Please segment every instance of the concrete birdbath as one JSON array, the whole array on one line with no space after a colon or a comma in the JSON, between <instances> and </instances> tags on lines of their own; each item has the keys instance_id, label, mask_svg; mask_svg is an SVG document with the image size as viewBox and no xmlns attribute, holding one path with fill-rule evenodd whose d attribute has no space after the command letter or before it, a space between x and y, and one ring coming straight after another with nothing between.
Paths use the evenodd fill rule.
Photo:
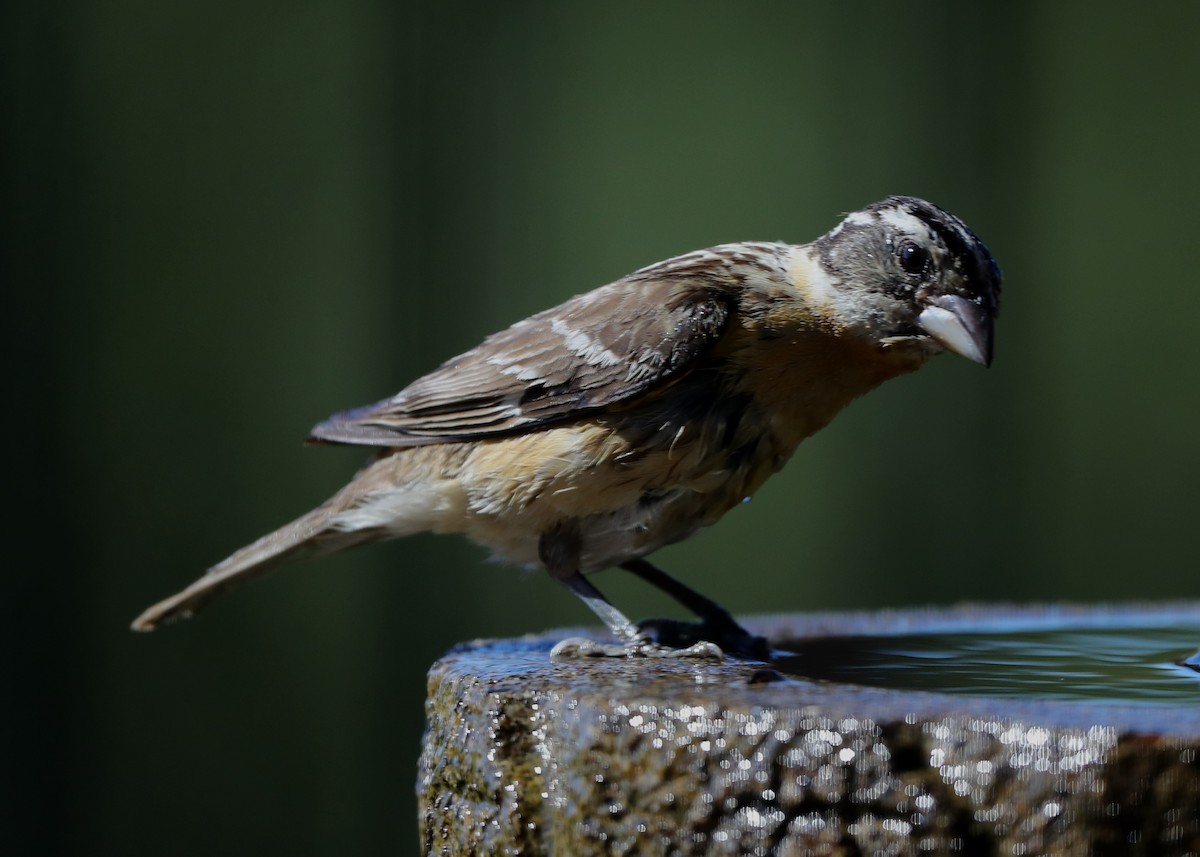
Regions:
<instances>
[{"instance_id":1,"label":"concrete birdbath","mask_svg":"<svg viewBox=\"0 0 1200 857\"><path fill-rule=\"evenodd\" d=\"M426 733L418 784L424 853L553 854L1073 854L1200 854L1200 673L1182 663L1200 643L1200 602L1108 607L974 607L870 613L790 615L748 621L749 630L767 636L777 653L771 662L594 659L552 662L550 648L579 629L526 638L470 643L450 652L430 670Z\"/></svg>"}]
</instances>

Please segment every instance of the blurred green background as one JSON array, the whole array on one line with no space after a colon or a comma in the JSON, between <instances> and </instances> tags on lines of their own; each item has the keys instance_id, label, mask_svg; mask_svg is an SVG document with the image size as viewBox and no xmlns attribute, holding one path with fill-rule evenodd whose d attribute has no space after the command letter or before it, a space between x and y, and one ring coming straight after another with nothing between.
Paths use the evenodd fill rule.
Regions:
<instances>
[{"instance_id":1,"label":"blurred green background","mask_svg":"<svg viewBox=\"0 0 1200 857\"><path fill-rule=\"evenodd\" d=\"M740 613L986 601L1157 599L1197 595L1194 554L1200 389L1195 378L1197 192L1200 188L1200 5L1056 3L397 3L391 0L19 3L3 12L5 343L9 438L5 630L8 634L3 839L36 854L406 854L416 845L414 784L426 668L455 641L595 621L577 601L544 577L486 564L481 551L455 538L418 537L293 567L221 601L199 619L146 637L126 630L133 616L239 546L323 500L364 460L361 450L302 447L307 428L332 412L382 398L495 329L645 264L702 246L745 239L810 241L843 213L895 192L925 196L962 216L988 243L1007 274L994 368L945 357L856 403L748 504L693 541L658 554L662 564ZM616 571L596 581L635 618L671 610L662 598Z\"/></svg>"}]
</instances>

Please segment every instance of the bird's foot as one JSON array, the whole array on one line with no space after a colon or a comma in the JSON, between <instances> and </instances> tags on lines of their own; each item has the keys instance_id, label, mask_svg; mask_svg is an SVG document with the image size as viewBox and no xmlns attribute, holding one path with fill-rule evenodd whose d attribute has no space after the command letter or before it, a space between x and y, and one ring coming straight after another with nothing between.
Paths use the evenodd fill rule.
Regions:
<instances>
[{"instance_id":1,"label":"bird's foot","mask_svg":"<svg viewBox=\"0 0 1200 857\"><path fill-rule=\"evenodd\" d=\"M564 639L553 647L550 654L552 660L571 660L587 658L690 658L721 661L724 656L720 647L712 642L700 640L681 646L664 645L641 633L624 642L615 644L601 643L587 638L575 637Z\"/></svg>"},{"instance_id":2,"label":"bird's foot","mask_svg":"<svg viewBox=\"0 0 1200 857\"><path fill-rule=\"evenodd\" d=\"M771 656L770 646L766 638L752 634L731 620L727 623L691 622L658 618L645 620L638 624L639 633L653 639L659 645L678 648L692 646L707 642L715 645L726 653L754 660L769 661Z\"/></svg>"}]
</instances>

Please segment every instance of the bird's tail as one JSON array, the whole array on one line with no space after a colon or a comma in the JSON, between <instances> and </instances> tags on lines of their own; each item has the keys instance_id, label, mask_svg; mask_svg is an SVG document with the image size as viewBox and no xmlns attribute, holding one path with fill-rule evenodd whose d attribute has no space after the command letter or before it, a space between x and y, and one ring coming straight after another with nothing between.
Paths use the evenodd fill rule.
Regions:
<instances>
[{"instance_id":1,"label":"bird's tail","mask_svg":"<svg viewBox=\"0 0 1200 857\"><path fill-rule=\"evenodd\" d=\"M211 568L200 578L178 593L148 608L133 621L132 628L138 631L151 631L164 622L190 617L210 600L228 589L264 574L286 559L303 552L329 552L380 537L377 531L346 532L332 528L334 514L330 503L326 503L292 522L246 546Z\"/></svg>"}]
</instances>

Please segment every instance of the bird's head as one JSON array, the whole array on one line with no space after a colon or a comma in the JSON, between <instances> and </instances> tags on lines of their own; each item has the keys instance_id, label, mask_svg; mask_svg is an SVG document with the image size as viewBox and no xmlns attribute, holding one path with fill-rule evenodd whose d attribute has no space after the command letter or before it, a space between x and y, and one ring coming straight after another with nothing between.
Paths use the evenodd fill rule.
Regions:
<instances>
[{"instance_id":1,"label":"bird's head","mask_svg":"<svg viewBox=\"0 0 1200 857\"><path fill-rule=\"evenodd\" d=\"M931 351L950 350L987 367L993 358L993 325L998 314L1002 273L985 245L961 220L929 202L913 197L893 196L848 215L840 225L810 245L820 284L814 284L842 322L861 330L885 347L918 348Z\"/></svg>"}]
</instances>

